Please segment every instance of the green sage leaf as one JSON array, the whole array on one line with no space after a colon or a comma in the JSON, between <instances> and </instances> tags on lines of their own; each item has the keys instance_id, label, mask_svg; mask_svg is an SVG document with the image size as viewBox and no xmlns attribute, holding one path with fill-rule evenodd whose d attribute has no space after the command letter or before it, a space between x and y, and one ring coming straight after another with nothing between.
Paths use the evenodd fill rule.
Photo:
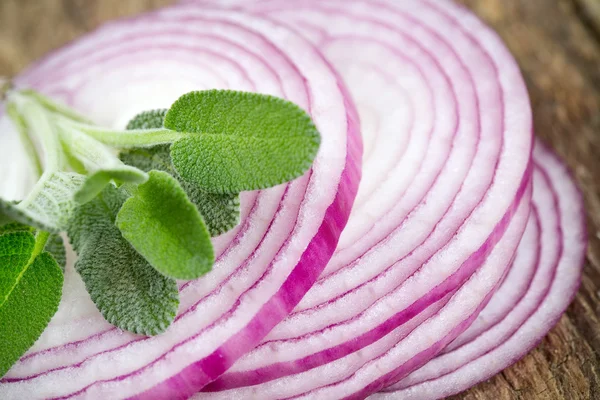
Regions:
<instances>
[{"instance_id":1,"label":"green sage leaf","mask_svg":"<svg viewBox=\"0 0 600 400\"><path fill-rule=\"evenodd\" d=\"M138 114L132 119L129 122L126 127L127 130L147 129L151 129L162 128L163 126L164 119L169 109L156 109L142 112Z\"/></svg>"},{"instance_id":2,"label":"green sage leaf","mask_svg":"<svg viewBox=\"0 0 600 400\"><path fill-rule=\"evenodd\" d=\"M148 178L146 174L141 172L139 169L123 165L113 168L107 168L97 171L89 175L80 189L75 194L74 199L78 204L83 204L91 200L99 194L110 182L114 182L119 185L126 182L131 183L144 183Z\"/></svg>"},{"instance_id":3,"label":"green sage leaf","mask_svg":"<svg viewBox=\"0 0 600 400\"><path fill-rule=\"evenodd\" d=\"M188 198L178 181L166 172L150 170L148 182L138 186L136 193L126 201L118 214L116 223L123 235L132 245L153 267L166 276L178 279L195 279L211 270L214 260L214 253L209 233L202 217L195 206Z\"/></svg>"},{"instance_id":4,"label":"green sage leaf","mask_svg":"<svg viewBox=\"0 0 600 400\"><path fill-rule=\"evenodd\" d=\"M292 180L300 176L310 168L320 146L320 135L308 114L295 104L273 96L233 91L211 90L185 94L176 101L167 113L164 122L164 128L187 134L172 143L171 154L173 165L183 179L195 183L208 192L221 193L233 193L270 187Z\"/></svg>"},{"instance_id":5,"label":"green sage leaf","mask_svg":"<svg viewBox=\"0 0 600 400\"><path fill-rule=\"evenodd\" d=\"M128 195L124 191L108 185L101 194L91 201L77 208L68 231L69 237L78 256L74 267L81 276L94 303L108 322L120 328L137 334L156 335L165 331L175 318L179 302L177 285L175 281L160 274L125 240L116 226L115 221L118 212Z\"/></svg>"},{"instance_id":6,"label":"green sage leaf","mask_svg":"<svg viewBox=\"0 0 600 400\"><path fill-rule=\"evenodd\" d=\"M167 172L178 180L188 197L196 206L204 219L211 236L217 236L226 232L235 227L240 222L240 202L238 194L224 194L208 193L195 184L181 179L172 164L170 154L170 145L158 145L153 147L132 149L121 153L119 157L125 163L145 171L158 170ZM143 112L134 117L127 125L127 129L150 129L162 127L164 118L168 110L164 109Z\"/></svg>"},{"instance_id":7,"label":"green sage leaf","mask_svg":"<svg viewBox=\"0 0 600 400\"><path fill-rule=\"evenodd\" d=\"M65 271L66 265L66 250L64 246L63 238L58 234L50 234L43 251L49 252L53 257L63 272ZM7 233L18 232L29 232L33 234L36 232L35 228L16 222L11 222L4 225L0 225L0 235Z\"/></svg>"},{"instance_id":8,"label":"green sage leaf","mask_svg":"<svg viewBox=\"0 0 600 400\"><path fill-rule=\"evenodd\" d=\"M144 148L132 149L121 153L120 158L127 164L148 172L152 170L158 170L166 172L176 178L188 196L189 200L197 207L206 224L211 236L217 236L230 230L239 224L240 218L240 201L239 194L223 194L209 193L201 189L198 185L181 179L172 165L170 155L170 145L159 145L148 148Z\"/></svg>"},{"instance_id":9,"label":"green sage leaf","mask_svg":"<svg viewBox=\"0 0 600 400\"><path fill-rule=\"evenodd\" d=\"M22 231L34 233L35 232L35 228L26 225L18 222L11 221L7 221L5 224L1 223L0 224L0 235L2 234Z\"/></svg>"},{"instance_id":10,"label":"green sage leaf","mask_svg":"<svg viewBox=\"0 0 600 400\"><path fill-rule=\"evenodd\" d=\"M42 250L47 237L45 233L41 234L36 238L32 233L25 231L19 231L4 234L0 236L0 328L0 376L4 375L17 360L32 346L42 333L57 310L62 294L63 274L56 262L50 254Z\"/></svg>"},{"instance_id":11,"label":"green sage leaf","mask_svg":"<svg viewBox=\"0 0 600 400\"><path fill-rule=\"evenodd\" d=\"M56 233L65 230L76 206L74 195L83 185L86 178L80 174L67 172L44 173L26 199L17 204L0 199L0 221L15 221L45 231Z\"/></svg>"},{"instance_id":12,"label":"green sage leaf","mask_svg":"<svg viewBox=\"0 0 600 400\"><path fill-rule=\"evenodd\" d=\"M75 201L82 204L91 200L97 196L111 181L118 184L125 183L132 183L137 184L145 182L148 178L147 174L140 170L131 166L126 165L116 156L112 150L96 140L74 129L65 129L61 129L61 141L72 166L79 168L83 168L88 175L84 182L74 195Z\"/></svg>"}]
</instances>

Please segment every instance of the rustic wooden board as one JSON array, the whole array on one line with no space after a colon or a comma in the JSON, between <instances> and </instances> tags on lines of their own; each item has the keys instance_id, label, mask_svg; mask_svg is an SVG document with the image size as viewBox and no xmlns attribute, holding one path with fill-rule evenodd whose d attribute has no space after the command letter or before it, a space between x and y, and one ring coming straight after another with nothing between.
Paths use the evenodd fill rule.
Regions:
<instances>
[{"instance_id":1,"label":"rustic wooden board","mask_svg":"<svg viewBox=\"0 0 600 400\"><path fill-rule=\"evenodd\" d=\"M459 399L511 400L570 399L600 399L600 117L600 0L459 0L497 30L517 59L525 75L533 105L537 134L555 148L572 169L584 193L587 207L590 242L582 286L574 302L560 322L535 350L517 364L490 380L454 398ZM133 14L168 4L172 0L0 0L0 75L15 74L34 59L110 19Z\"/></svg>"}]
</instances>

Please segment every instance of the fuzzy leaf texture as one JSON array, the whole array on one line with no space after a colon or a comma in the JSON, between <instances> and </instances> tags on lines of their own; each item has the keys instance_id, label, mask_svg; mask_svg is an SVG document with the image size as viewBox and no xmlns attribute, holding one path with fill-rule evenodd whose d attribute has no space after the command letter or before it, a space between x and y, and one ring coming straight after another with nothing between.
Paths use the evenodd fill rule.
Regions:
<instances>
[{"instance_id":1,"label":"fuzzy leaf texture","mask_svg":"<svg viewBox=\"0 0 600 400\"><path fill-rule=\"evenodd\" d=\"M295 104L276 97L260 94L220 90L208 90L188 93L179 98L168 111L164 121L164 128L188 134L172 143L171 156L176 170L183 179L197 184L208 192L221 193L237 193L244 191L268 188L297 178L310 168L320 146L320 135L308 114Z\"/></svg>"},{"instance_id":2,"label":"fuzzy leaf texture","mask_svg":"<svg viewBox=\"0 0 600 400\"><path fill-rule=\"evenodd\" d=\"M117 213L128 196L124 191L109 184L99 196L77 209L68 231L69 237L78 256L74 267L81 276L92 299L106 320L117 327L137 334L156 335L165 331L175 318L179 303L178 290L175 280L163 276L150 265L123 237L115 224Z\"/></svg>"},{"instance_id":3,"label":"fuzzy leaf texture","mask_svg":"<svg viewBox=\"0 0 600 400\"><path fill-rule=\"evenodd\" d=\"M142 183L146 181L148 177L144 174L141 174L137 168L128 168L126 165L121 167L105 168L94 172L88 176L82 187L78 190L73 199L78 203L83 204L91 200L99 194L109 183L114 182L119 185L126 182L133 183Z\"/></svg>"},{"instance_id":4,"label":"fuzzy leaf texture","mask_svg":"<svg viewBox=\"0 0 600 400\"><path fill-rule=\"evenodd\" d=\"M35 232L35 228L26 225L18 222L10 221L8 221L5 223L0 222L0 235L7 233L23 231L26 232L34 233Z\"/></svg>"},{"instance_id":5,"label":"fuzzy leaf texture","mask_svg":"<svg viewBox=\"0 0 600 400\"><path fill-rule=\"evenodd\" d=\"M113 151L94 139L74 129L62 129L61 134L62 146L72 167L88 175L82 185L77 191L74 196L75 201L81 204L88 202L97 196L111 181L118 184L125 183L139 184L148 180L147 174L136 168L126 165L115 155Z\"/></svg>"},{"instance_id":6,"label":"fuzzy leaf texture","mask_svg":"<svg viewBox=\"0 0 600 400\"><path fill-rule=\"evenodd\" d=\"M175 178L163 171L149 171L149 181L138 186L136 193L124 203L118 214L116 223L122 234L132 245L153 267L166 276L178 279L194 279L210 271L214 262L214 253L209 233L202 217L195 206L188 198L181 186Z\"/></svg>"},{"instance_id":7,"label":"fuzzy leaf texture","mask_svg":"<svg viewBox=\"0 0 600 400\"><path fill-rule=\"evenodd\" d=\"M57 310L62 295L63 273L54 259L48 252L43 251L43 240L36 239L32 233L27 231L16 231L0 235L0 350L0 376L4 375L17 360L32 346L42 333Z\"/></svg>"},{"instance_id":8,"label":"fuzzy leaf texture","mask_svg":"<svg viewBox=\"0 0 600 400\"><path fill-rule=\"evenodd\" d=\"M90 122L88 119L81 115L71 108L54 100L53 99L42 94L41 93L31 89L22 89L19 93L32 99L49 111L57 114L62 115L75 121L86 123Z\"/></svg>"},{"instance_id":9,"label":"fuzzy leaf texture","mask_svg":"<svg viewBox=\"0 0 600 400\"><path fill-rule=\"evenodd\" d=\"M46 252L50 253L64 273L66 266L67 257L63 239L59 234L51 234L49 237L44 249Z\"/></svg>"},{"instance_id":10,"label":"fuzzy leaf texture","mask_svg":"<svg viewBox=\"0 0 600 400\"><path fill-rule=\"evenodd\" d=\"M73 195L84 185L85 177L77 173L63 172L53 172L42 176L26 199L17 204L0 199L0 224L9 221L15 221L45 231L56 233L65 230L76 206Z\"/></svg>"},{"instance_id":11,"label":"fuzzy leaf texture","mask_svg":"<svg viewBox=\"0 0 600 400\"><path fill-rule=\"evenodd\" d=\"M149 129L162 128L163 126L164 119L169 109L156 109L142 112L138 114L132 119L129 122L126 127L127 130L145 129Z\"/></svg>"},{"instance_id":12,"label":"fuzzy leaf texture","mask_svg":"<svg viewBox=\"0 0 600 400\"><path fill-rule=\"evenodd\" d=\"M120 157L123 162L146 172L153 170L164 171L175 177L179 182L191 201L196 205L206 224L211 236L217 236L234 228L240 222L240 200L238 194L224 194L208 193L195 184L184 180L177 174L172 164L170 154L170 145L158 145L153 147L132 149L121 153ZM129 122L126 129L148 129L159 128L163 126L163 120L167 109L147 111L139 114Z\"/></svg>"},{"instance_id":13,"label":"fuzzy leaf texture","mask_svg":"<svg viewBox=\"0 0 600 400\"><path fill-rule=\"evenodd\" d=\"M63 238L58 234L50 234L44 248L44 251L49 252L56 261L60 268L64 273L66 266L66 250L64 246ZM0 224L0 235L13 232L29 232L33 234L36 232L35 228L16 222L10 222L4 225Z\"/></svg>"}]
</instances>

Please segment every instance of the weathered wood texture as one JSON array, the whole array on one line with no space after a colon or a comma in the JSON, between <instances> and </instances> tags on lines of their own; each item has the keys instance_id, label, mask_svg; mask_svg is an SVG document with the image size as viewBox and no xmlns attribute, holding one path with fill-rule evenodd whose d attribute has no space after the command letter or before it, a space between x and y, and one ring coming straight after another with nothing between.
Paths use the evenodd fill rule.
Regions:
<instances>
[{"instance_id":1,"label":"weathered wood texture","mask_svg":"<svg viewBox=\"0 0 600 400\"><path fill-rule=\"evenodd\" d=\"M600 0L459 0L497 30L517 59L526 78L533 106L537 133L554 147L572 169L585 195L588 217L590 243L582 286L574 302L560 322L535 350L517 364L490 380L455 398L460 399L512 400L567 399L600 399L600 115ZM0 75L15 74L34 59L112 18L129 15L168 4L171 0L0 0Z\"/></svg>"}]
</instances>

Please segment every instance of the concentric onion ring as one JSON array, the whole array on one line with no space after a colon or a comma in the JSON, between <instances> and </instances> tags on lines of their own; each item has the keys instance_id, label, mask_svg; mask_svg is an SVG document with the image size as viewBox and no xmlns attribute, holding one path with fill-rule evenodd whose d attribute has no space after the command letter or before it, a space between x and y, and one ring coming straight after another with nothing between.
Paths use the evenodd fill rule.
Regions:
<instances>
[{"instance_id":1,"label":"concentric onion ring","mask_svg":"<svg viewBox=\"0 0 600 400\"><path fill-rule=\"evenodd\" d=\"M361 114L365 147L364 178L353 214L334 257L323 275L290 317L275 328L261 345L244 357L229 371L206 389L214 391L256 384L323 365L368 346L458 289L479 269L505 231L528 186L531 129L526 92L517 67L499 40L472 17L450 5L443 7L422 1L396 3L352 1L341 6L339 1L296 1L263 0L259 2L239 2L242 8L289 24L315 42L346 82ZM510 262L495 270L494 282L500 280ZM483 291L474 297L480 306L490 297ZM393 153L395 143L407 143L407 151ZM406 118L400 110L415 110ZM208 6L200 4L199 13Z\"/></svg>"},{"instance_id":2,"label":"concentric onion ring","mask_svg":"<svg viewBox=\"0 0 600 400\"><path fill-rule=\"evenodd\" d=\"M533 348L558 320L569 304L577 290L585 253L586 234L581 195L563 164L544 146L538 143L535 148L534 202L536 221L539 225L540 236L538 246L525 247L526 243L521 244L524 252L530 252L535 248L541 257L533 263L535 274L530 280L511 272L503 285L480 315L481 319L460 337L442 354L398 383L386 389L388 393L375 395L373 399L437 399L455 394L491 377L516 361ZM503 303L510 303L509 298L501 295L512 286L518 286L527 281L524 292L519 291L516 304L510 308L503 307Z\"/></svg>"}]
</instances>

